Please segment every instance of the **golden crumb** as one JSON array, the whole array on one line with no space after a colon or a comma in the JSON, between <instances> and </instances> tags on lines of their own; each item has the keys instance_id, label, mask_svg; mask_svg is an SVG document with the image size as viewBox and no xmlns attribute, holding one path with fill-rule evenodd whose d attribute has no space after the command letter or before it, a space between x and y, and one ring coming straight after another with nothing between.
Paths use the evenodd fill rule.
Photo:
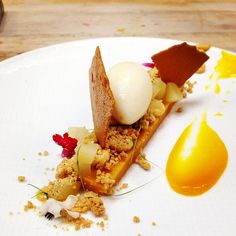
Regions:
<instances>
[{"instance_id":1,"label":"golden crumb","mask_svg":"<svg viewBox=\"0 0 236 236\"><path fill-rule=\"evenodd\" d=\"M103 218L106 222L108 219L108 215L104 214L103 217Z\"/></svg>"},{"instance_id":2,"label":"golden crumb","mask_svg":"<svg viewBox=\"0 0 236 236\"><path fill-rule=\"evenodd\" d=\"M113 179L112 178L110 174L110 173L103 172L99 171L97 171L96 174L96 182L99 183L103 184L105 189L109 189L113 187L112 186L115 184L115 180Z\"/></svg>"},{"instance_id":3,"label":"golden crumb","mask_svg":"<svg viewBox=\"0 0 236 236\"><path fill-rule=\"evenodd\" d=\"M38 152L38 156L48 156L49 154L49 152L45 150L45 151L42 152Z\"/></svg>"},{"instance_id":4,"label":"golden crumb","mask_svg":"<svg viewBox=\"0 0 236 236\"><path fill-rule=\"evenodd\" d=\"M45 150L43 153L43 156L48 156L49 154L49 152Z\"/></svg>"},{"instance_id":5,"label":"golden crumb","mask_svg":"<svg viewBox=\"0 0 236 236\"><path fill-rule=\"evenodd\" d=\"M146 158L144 153L140 153L136 159L135 162L137 164L142 168L145 170L149 170L151 169L151 165L150 164Z\"/></svg>"},{"instance_id":6,"label":"golden crumb","mask_svg":"<svg viewBox=\"0 0 236 236\"><path fill-rule=\"evenodd\" d=\"M26 179L25 176L18 176L18 181L21 182L25 182Z\"/></svg>"},{"instance_id":7,"label":"golden crumb","mask_svg":"<svg viewBox=\"0 0 236 236\"><path fill-rule=\"evenodd\" d=\"M124 183L116 190L119 191L120 191L124 189L128 188L128 183Z\"/></svg>"},{"instance_id":8,"label":"golden crumb","mask_svg":"<svg viewBox=\"0 0 236 236\"><path fill-rule=\"evenodd\" d=\"M133 219L134 224L135 223L139 223L140 222L140 218L138 216L134 216Z\"/></svg>"},{"instance_id":9,"label":"golden crumb","mask_svg":"<svg viewBox=\"0 0 236 236\"><path fill-rule=\"evenodd\" d=\"M193 89L194 85L198 82L195 82L197 81L191 82L189 80L187 81L186 81L183 91L183 92L187 93L186 92L191 94L192 92L193 94ZM183 95L184 97L184 94Z\"/></svg>"},{"instance_id":10,"label":"golden crumb","mask_svg":"<svg viewBox=\"0 0 236 236\"><path fill-rule=\"evenodd\" d=\"M105 212L105 208L102 200L96 193L89 191L87 192L86 192L80 196L79 196L78 200L74 206L71 210L80 213L85 213L89 211L91 211L95 216L100 217L98 216L103 216Z\"/></svg>"},{"instance_id":11,"label":"golden crumb","mask_svg":"<svg viewBox=\"0 0 236 236\"><path fill-rule=\"evenodd\" d=\"M104 228L105 225L103 221L102 220L99 224L101 228Z\"/></svg>"},{"instance_id":12,"label":"golden crumb","mask_svg":"<svg viewBox=\"0 0 236 236\"><path fill-rule=\"evenodd\" d=\"M69 215L66 210L62 210L61 213L60 213L65 222L71 224L75 227L75 230L80 230L82 228L90 228L93 223L94 222L89 219L83 218L85 217L79 216L78 218L74 218Z\"/></svg>"},{"instance_id":13,"label":"golden crumb","mask_svg":"<svg viewBox=\"0 0 236 236\"><path fill-rule=\"evenodd\" d=\"M211 46L211 44L209 43L206 43L202 44L197 44L196 46L199 51L201 51L205 52L209 50Z\"/></svg>"},{"instance_id":14,"label":"golden crumb","mask_svg":"<svg viewBox=\"0 0 236 236\"><path fill-rule=\"evenodd\" d=\"M206 67L204 63L197 71L196 73L200 74L205 72Z\"/></svg>"},{"instance_id":15,"label":"golden crumb","mask_svg":"<svg viewBox=\"0 0 236 236\"><path fill-rule=\"evenodd\" d=\"M152 226L156 226L157 225L155 221L153 221L152 224Z\"/></svg>"},{"instance_id":16,"label":"golden crumb","mask_svg":"<svg viewBox=\"0 0 236 236\"><path fill-rule=\"evenodd\" d=\"M181 106L177 108L176 111L178 113L182 113L183 111L183 107Z\"/></svg>"},{"instance_id":17,"label":"golden crumb","mask_svg":"<svg viewBox=\"0 0 236 236\"><path fill-rule=\"evenodd\" d=\"M26 212L30 209L34 209L37 207L30 201L28 201L26 205L24 207L24 211Z\"/></svg>"}]
</instances>

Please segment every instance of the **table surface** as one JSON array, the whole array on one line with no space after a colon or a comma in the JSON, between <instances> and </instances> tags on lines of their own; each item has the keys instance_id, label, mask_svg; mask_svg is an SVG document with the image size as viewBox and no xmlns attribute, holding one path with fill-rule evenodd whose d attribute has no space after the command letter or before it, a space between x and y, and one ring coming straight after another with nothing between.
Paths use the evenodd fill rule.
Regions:
<instances>
[{"instance_id":1,"label":"table surface","mask_svg":"<svg viewBox=\"0 0 236 236\"><path fill-rule=\"evenodd\" d=\"M209 1L199 0L195 1L185 0L136 0L132 1L120 0L115 0L111 1L105 0L92 0L88 1L78 0L3 0L5 12L0 28L0 61L33 49L67 41L100 37L127 36L134 36L155 37L176 39L201 43L209 43L213 46L224 48L229 50L236 51L236 0L213 0Z\"/></svg>"}]
</instances>

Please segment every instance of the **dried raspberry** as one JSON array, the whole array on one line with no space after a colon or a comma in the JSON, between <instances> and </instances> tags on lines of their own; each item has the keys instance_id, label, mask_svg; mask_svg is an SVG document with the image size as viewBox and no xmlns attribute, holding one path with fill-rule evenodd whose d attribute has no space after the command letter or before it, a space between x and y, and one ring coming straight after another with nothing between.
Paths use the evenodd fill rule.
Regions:
<instances>
[{"instance_id":1,"label":"dried raspberry","mask_svg":"<svg viewBox=\"0 0 236 236\"><path fill-rule=\"evenodd\" d=\"M54 142L61 146L62 146L63 149L61 155L63 157L71 158L75 153L75 149L77 145L78 140L74 138L69 137L68 133L64 133L63 136L62 136L58 134L53 135L53 138Z\"/></svg>"}]
</instances>

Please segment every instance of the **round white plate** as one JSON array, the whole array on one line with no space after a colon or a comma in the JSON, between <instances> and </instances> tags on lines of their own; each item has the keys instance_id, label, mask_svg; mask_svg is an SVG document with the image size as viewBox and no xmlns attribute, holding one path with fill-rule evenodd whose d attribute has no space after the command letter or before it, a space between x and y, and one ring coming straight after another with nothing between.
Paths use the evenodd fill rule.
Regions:
<instances>
[{"instance_id":1,"label":"round white plate","mask_svg":"<svg viewBox=\"0 0 236 236\"><path fill-rule=\"evenodd\" d=\"M79 232L75 232L73 228L68 228L57 221L49 221L38 215L37 211L24 212L23 208L29 199L37 205L41 205L33 198L36 190L26 184L30 183L40 187L44 186L49 179L53 179L54 172L48 169L55 168L57 163L61 160L59 156L61 150L52 140L51 136L55 133L63 134L69 126L85 126L89 128L93 127L92 123L88 82L88 72L96 45L100 46L105 66L107 70L114 64L123 61L132 61L140 63L151 61L150 57L155 53L179 42L171 40L152 38L105 38L71 42L44 48L20 55L0 63L0 153L1 157L0 174L0 208L1 212L0 219L1 235L41 235L117 235L128 236L141 234L142 236L159 235L236 235L236 132L235 128L236 112L235 106L236 96L236 84L234 79L220 81L221 93L217 95L204 89L205 85L209 84L209 77L221 53L221 49L211 48L208 53L210 57L206 64L207 71L200 75L196 74L190 80L198 81L193 93L181 102L185 112L176 113L177 104L146 147L145 151L149 160L155 162L160 168L155 167L150 173L146 172L134 165L120 183L129 183L131 189L147 182L154 177L159 176L156 180L138 190L120 197L103 197L109 219L105 223L104 232L95 223L103 219L94 219L90 214L86 217L93 219L95 224L89 229L83 229ZM204 194L197 197L188 197L177 194L169 187L165 175L165 168L169 153L177 139L183 130L202 110L207 110L207 118L209 125L215 129L227 146L229 157L228 165L223 175L214 187ZM16 178L20 175L26 176L26 183L19 183ZM45 150L49 152L49 156L39 156L38 153ZM133 216L138 216L142 220L138 223L133 222ZM221 112L224 116L215 116L216 112ZM156 222L156 226L152 226L152 222Z\"/></svg>"}]
</instances>

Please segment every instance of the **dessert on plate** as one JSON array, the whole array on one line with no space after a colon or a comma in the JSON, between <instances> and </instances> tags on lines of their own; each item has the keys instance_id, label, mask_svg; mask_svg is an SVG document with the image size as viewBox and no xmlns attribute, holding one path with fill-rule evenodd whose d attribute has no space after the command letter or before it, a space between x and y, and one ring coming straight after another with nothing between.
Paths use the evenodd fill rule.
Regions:
<instances>
[{"instance_id":1,"label":"dessert on plate","mask_svg":"<svg viewBox=\"0 0 236 236\"><path fill-rule=\"evenodd\" d=\"M62 136L58 135L53 136L54 141L63 147L62 156L64 157L61 163L57 167L55 179L42 189L43 193L47 193L47 197L60 201L69 201L68 198L86 190L94 192L91 196L93 197L97 194L110 195L114 192L114 188L125 174L131 165L135 162L139 163L144 169L148 169L148 162L142 154L144 148L146 144L158 128L161 123L169 113L173 105L185 97L184 84L204 63L209 57L203 52L198 50L195 46L191 46L186 43L182 43L155 54L151 58L153 63L140 64L131 62L123 62L115 65L106 73L99 47L97 47L91 65L89 72L89 76L90 96L94 127L94 130L88 130L84 127L70 127L67 133Z\"/></svg>"}]
</instances>

